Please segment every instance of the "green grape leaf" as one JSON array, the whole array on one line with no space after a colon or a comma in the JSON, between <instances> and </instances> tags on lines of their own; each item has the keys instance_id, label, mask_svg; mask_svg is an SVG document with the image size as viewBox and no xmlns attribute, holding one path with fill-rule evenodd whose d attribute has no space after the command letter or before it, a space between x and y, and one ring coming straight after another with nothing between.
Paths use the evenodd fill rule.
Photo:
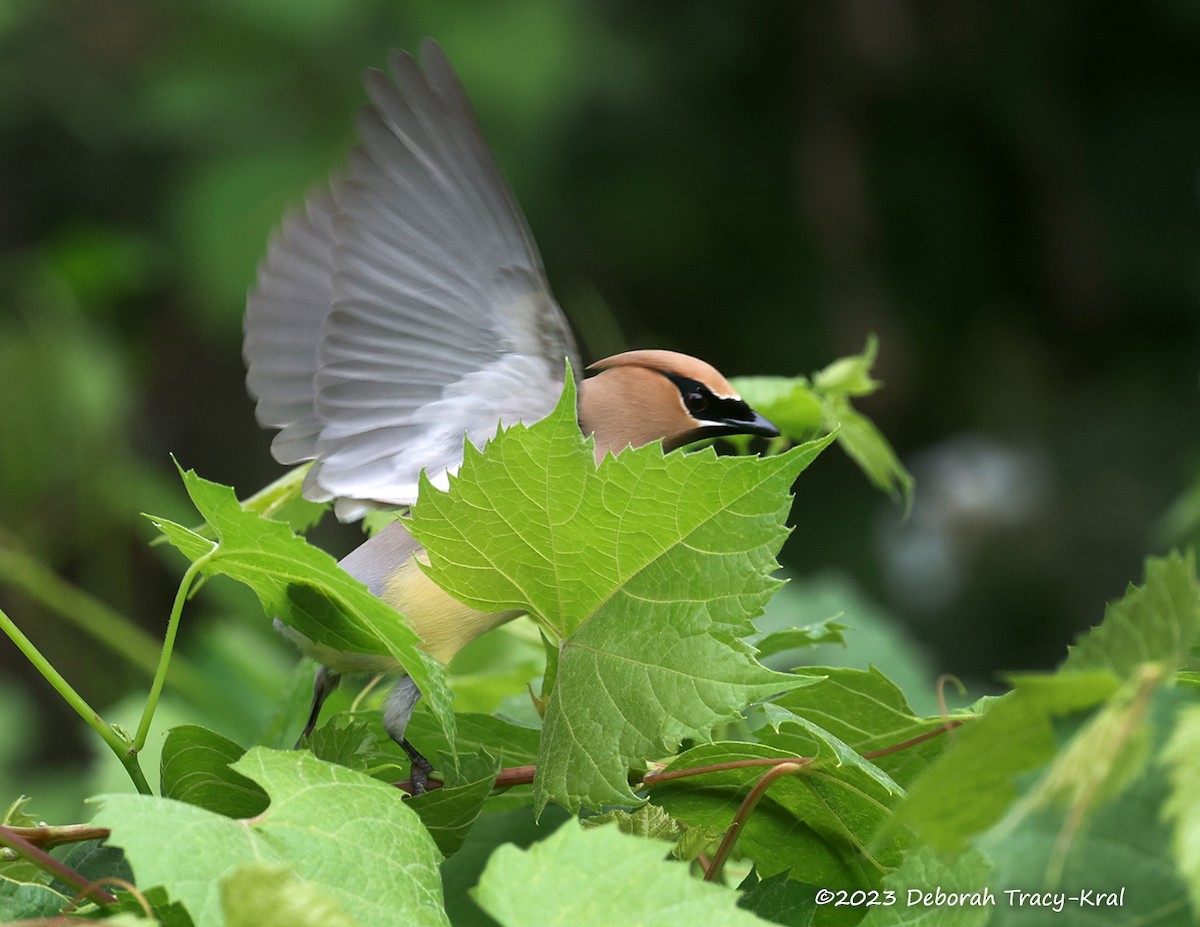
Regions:
<instances>
[{"instance_id":1,"label":"green grape leaf","mask_svg":"<svg viewBox=\"0 0 1200 927\"><path fill-rule=\"evenodd\" d=\"M392 780L406 778L410 761L395 749L396 745L377 722L373 725L356 718L354 713L348 712L332 716L329 721L315 730L308 743L310 751L320 759L366 773L379 779L384 774ZM436 723L428 714L430 727L436 728Z\"/></svg>"},{"instance_id":2,"label":"green grape leaf","mask_svg":"<svg viewBox=\"0 0 1200 927\"><path fill-rule=\"evenodd\" d=\"M131 882L133 877L127 862L119 849L99 840L90 840L71 846L61 857L62 862L84 878L93 881L115 877ZM73 896L77 890L75 886L70 886L56 878L51 883L51 887Z\"/></svg>"},{"instance_id":3,"label":"green grape leaf","mask_svg":"<svg viewBox=\"0 0 1200 927\"><path fill-rule=\"evenodd\" d=\"M880 388L881 383L870 376L878 353L878 339L872 334L868 338L863 351L857 355L850 355L836 360L812 376L814 387L824 395L836 394L852 397L860 397L872 394Z\"/></svg>"},{"instance_id":4,"label":"green grape leaf","mask_svg":"<svg viewBox=\"0 0 1200 927\"><path fill-rule=\"evenodd\" d=\"M813 923L818 910L816 899L817 886L791 879L783 872L754 882L757 877L754 873L742 886L743 892L738 905L773 923L789 927L808 927ZM846 921L856 922L858 914L856 910Z\"/></svg>"},{"instance_id":5,"label":"green grape leaf","mask_svg":"<svg viewBox=\"0 0 1200 927\"><path fill-rule=\"evenodd\" d=\"M690 877L686 864L665 860L661 842L627 835L612 826L583 829L570 821L546 839L525 850L506 844L493 853L473 895L481 907L504 927L546 927L570 924L574 927L610 927L615 924L687 924L699 927L746 927L768 923L736 906L738 895L732 890Z\"/></svg>"},{"instance_id":6,"label":"green grape leaf","mask_svg":"<svg viewBox=\"0 0 1200 927\"><path fill-rule=\"evenodd\" d=\"M195 924L224 925L222 881L247 864L285 867L361 924L401 923L446 926L439 873L440 853L415 812L407 806L396 789L354 771L320 761L303 751L274 751L256 746L231 767L263 788L271 799L266 812L248 820L235 820L171 799L126 794L102 796L95 823L111 829L110 843L123 849L141 888L164 887L171 899L185 905ZM278 890L274 883L261 886L266 895Z\"/></svg>"},{"instance_id":7,"label":"green grape leaf","mask_svg":"<svg viewBox=\"0 0 1200 927\"><path fill-rule=\"evenodd\" d=\"M871 420L853 407L847 397L833 396L828 398L824 406L825 425L830 429L836 429L837 441L844 451L859 467L874 486L901 502L906 513L911 506L914 483L912 476L903 465L884 435Z\"/></svg>"},{"instance_id":8,"label":"green grape leaf","mask_svg":"<svg viewBox=\"0 0 1200 927\"><path fill-rule=\"evenodd\" d=\"M892 777L854 750L842 740L808 719L774 703L768 703L763 706L764 716L777 733L786 727L800 730L798 735L792 735L787 739L806 743L806 750L802 755L815 757L810 768L819 769L823 763L856 768L872 779L891 796L899 796L903 791Z\"/></svg>"},{"instance_id":9,"label":"green grape leaf","mask_svg":"<svg viewBox=\"0 0 1200 927\"><path fill-rule=\"evenodd\" d=\"M1113 798L1145 769L1151 732L1146 717L1160 678L1154 667L1148 666L1141 677L1129 680L1080 725L1067 742L1061 745L1036 784L1031 788L1016 809L1018 818L1030 809L1045 805L1061 805L1069 808L1071 821L1082 822L1090 811ZM1063 831L1064 847L1075 835L1069 831Z\"/></svg>"},{"instance_id":10,"label":"green grape leaf","mask_svg":"<svg viewBox=\"0 0 1200 927\"><path fill-rule=\"evenodd\" d=\"M1054 800L1064 800L1075 810L1077 820L1098 801L1122 789L1146 764L1145 734L1137 729L1155 689L1187 659L1200 629L1200 588L1192 553L1147 559L1144 585L1130 587L1123 598L1107 607L1103 623L1082 635L1056 675L1017 677L1014 691L992 704L979 721L956 733L954 745L915 783L898 819L916 827L932 845L951 850L1000 819L1017 797L1016 776L1053 761L1038 788L1032 791L1023 810ZM1059 751L1053 721L1093 709L1108 701L1099 713L1085 722L1071 744Z\"/></svg>"},{"instance_id":11,"label":"green grape leaf","mask_svg":"<svg viewBox=\"0 0 1200 927\"><path fill-rule=\"evenodd\" d=\"M740 396L753 408L774 424L784 436L793 441L801 441L810 438L819 431L823 423L821 397L812 388L805 377L756 376L734 378L731 383Z\"/></svg>"},{"instance_id":12,"label":"green grape leaf","mask_svg":"<svg viewBox=\"0 0 1200 927\"><path fill-rule=\"evenodd\" d=\"M623 833L644 838L676 841L681 833L681 827L661 807L646 804L632 812L619 809L585 818L581 822L583 827L602 827L612 825Z\"/></svg>"},{"instance_id":13,"label":"green grape leaf","mask_svg":"<svg viewBox=\"0 0 1200 927\"><path fill-rule=\"evenodd\" d=\"M901 865L884 877L880 890L895 894L883 897L887 904L870 907L860 924L864 927L980 927L989 921L1001 901L987 883L993 867L986 855L974 848L948 859L926 847L917 847L907 852Z\"/></svg>"},{"instance_id":14,"label":"green grape leaf","mask_svg":"<svg viewBox=\"0 0 1200 927\"><path fill-rule=\"evenodd\" d=\"M793 869L814 885L835 889L868 889L874 887L881 872L899 864L908 838L898 833L875 838L899 798L899 791L891 780L860 757L853 757L826 734L812 760L798 773L781 777L772 782L739 833L738 853L752 861L762 879ZM702 776L663 781L650 788L650 799L687 826L725 831L741 801L769 769L766 765L706 770ZM803 759L800 755L763 744L725 742L707 744L685 751L669 765L671 771L766 759Z\"/></svg>"},{"instance_id":15,"label":"green grape leaf","mask_svg":"<svg viewBox=\"0 0 1200 927\"><path fill-rule=\"evenodd\" d=\"M993 702L979 719L950 734L953 741L937 761L916 779L895 820L913 827L936 849L959 850L968 838L997 823L1017 798L1016 776L1044 765L1057 751L1054 720L1084 713L1105 701L1119 689L1120 682L1108 671L1015 677L1015 690Z\"/></svg>"},{"instance_id":16,"label":"green grape leaf","mask_svg":"<svg viewBox=\"0 0 1200 927\"><path fill-rule=\"evenodd\" d=\"M1120 923L1165 927L1196 923L1190 908L1186 873L1173 840L1170 807L1172 788L1170 763L1150 762L1115 795L1104 802L1090 805L1082 817L1074 805L1061 807L1040 802L1028 813L1010 815L976 840L977 846L989 856L995 868L990 880L997 892L996 924L1050 923L1050 916L1039 920L1027 901L1022 907L1006 893L1008 889L1021 888L1027 892L1050 889L1065 899L1063 913L1052 915L1055 923L1086 926ZM1140 730L1150 738L1145 750L1152 756L1160 756L1169 749L1170 737L1184 717L1190 699L1174 689L1161 686L1152 691L1149 715ZM1044 787L1041 779L1026 777L1018 782L1024 792L1019 808ZM1193 753L1186 759L1193 767L1197 759Z\"/></svg>"},{"instance_id":17,"label":"green grape leaf","mask_svg":"<svg viewBox=\"0 0 1200 927\"><path fill-rule=\"evenodd\" d=\"M877 339L872 335L862 353L840 358L809 378L759 377L736 378L730 382L743 398L778 427L783 437L794 442L809 439L815 434L834 433L839 445L859 467L873 485L901 501L906 511L911 507L913 487L912 478L881 431L852 405L852 400L875 393L882 385L870 375L879 348Z\"/></svg>"},{"instance_id":18,"label":"green grape leaf","mask_svg":"<svg viewBox=\"0 0 1200 927\"><path fill-rule=\"evenodd\" d=\"M1188 886L1193 910L1200 913L1200 761L1200 707L1192 705L1181 712L1164 752L1163 759L1168 771L1170 789L1164 810L1166 819L1173 825L1172 849L1178 871Z\"/></svg>"},{"instance_id":19,"label":"green grape leaf","mask_svg":"<svg viewBox=\"0 0 1200 927\"><path fill-rule=\"evenodd\" d=\"M163 746L160 765L161 793L165 796L234 818L247 818L261 813L268 804L267 795L259 786L230 768L245 752L241 747L218 734L198 726L184 725L169 730Z\"/></svg>"},{"instance_id":20,"label":"green grape leaf","mask_svg":"<svg viewBox=\"0 0 1200 927\"><path fill-rule=\"evenodd\" d=\"M312 464L305 464L293 468L272 483L242 501L243 508L267 518L286 523L298 534L302 534L320 521L327 510L331 507L331 503L315 503L308 500L302 494L304 479Z\"/></svg>"},{"instance_id":21,"label":"green grape leaf","mask_svg":"<svg viewBox=\"0 0 1200 927\"><path fill-rule=\"evenodd\" d=\"M754 646L760 658L771 656L788 651L829 644L839 644L844 645L846 641L843 633L849 626L832 619L800 627L795 627L753 635L746 640Z\"/></svg>"},{"instance_id":22,"label":"green grape leaf","mask_svg":"<svg viewBox=\"0 0 1200 927\"><path fill-rule=\"evenodd\" d=\"M1200 633L1200 583L1197 579L1194 552L1189 550L1186 555L1175 554L1146 560L1144 584L1140 587L1131 585L1123 597L1106 608L1103 622L1080 636L1061 667L1064 671L1107 669L1124 678L1132 677L1140 665L1151 662L1161 664L1168 673L1184 665Z\"/></svg>"},{"instance_id":23,"label":"green grape leaf","mask_svg":"<svg viewBox=\"0 0 1200 927\"><path fill-rule=\"evenodd\" d=\"M625 451L596 465L590 439L583 439L576 420L573 378L569 376L560 403L548 417L529 427L518 425L501 432L481 453L468 445L462 468L444 493L424 480L410 530L429 552L431 577L452 595L476 609L528 611L559 642L555 682L547 696L535 791L539 812L551 799L571 809L637 802L627 782L629 768L650 756L672 751L683 738L705 738L716 725L734 719L746 704L803 683L761 666L741 638L754 631L750 622L781 583L772 577L790 503L789 486L831 439L816 441L771 458L719 458L711 451L663 454L660 444Z\"/></svg>"},{"instance_id":24,"label":"green grape leaf","mask_svg":"<svg viewBox=\"0 0 1200 927\"><path fill-rule=\"evenodd\" d=\"M327 890L300 878L287 867L249 862L236 868L221 879L220 896L226 927L359 927L360 923L345 912Z\"/></svg>"},{"instance_id":25,"label":"green grape leaf","mask_svg":"<svg viewBox=\"0 0 1200 927\"><path fill-rule=\"evenodd\" d=\"M947 720L939 717L922 718L915 715L898 687L877 669L861 670L842 667L804 667L799 673L814 680L814 685L795 689L779 698L774 705L807 720L844 742L860 754L869 754L897 746L947 727ZM948 746L952 736L937 736L874 759L872 763L906 786ZM786 728L775 732L759 731L762 742L804 755L813 755L818 737Z\"/></svg>"},{"instance_id":26,"label":"green grape leaf","mask_svg":"<svg viewBox=\"0 0 1200 927\"><path fill-rule=\"evenodd\" d=\"M485 753L495 758L502 768L530 765L536 763L541 731L492 715L470 712L456 714L458 750L469 753ZM429 755L449 752L449 744L426 713L419 712L414 715L407 732L409 737L429 750Z\"/></svg>"},{"instance_id":27,"label":"green grape leaf","mask_svg":"<svg viewBox=\"0 0 1200 927\"><path fill-rule=\"evenodd\" d=\"M454 721L450 696L441 666L419 648L419 639L396 610L371 594L366 587L340 568L332 557L294 535L287 525L266 519L243 508L231 488L199 478L193 471L180 471L192 502L217 537L215 541L166 519L149 516L157 528L206 575L225 575L252 588L267 613L304 634L308 639L339 652L379 655L381 666L399 664L412 676L449 739L453 741Z\"/></svg>"},{"instance_id":28,"label":"green grape leaf","mask_svg":"<svg viewBox=\"0 0 1200 927\"><path fill-rule=\"evenodd\" d=\"M23 881L0 876L0 921L5 923L42 918L53 918L60 914L71 901L71 894L62 894L46 885L35 882Z\"/></svg>"},{"instance_id":29,"label":"green grape leaf","mask_svg":"<svg viewBox=\"0 0 1200 927\"><path fill-rule=\"evenodd\" d=\"M498 765L492 760L464 753L460 750L457 759L459 763L479 767L472 769L454 769L458 782L449 782L443 787L415 797L408 803L419 814L444 857L450 857L459 850L489 797L495 782Z\"/></svg>"}]
</instances>

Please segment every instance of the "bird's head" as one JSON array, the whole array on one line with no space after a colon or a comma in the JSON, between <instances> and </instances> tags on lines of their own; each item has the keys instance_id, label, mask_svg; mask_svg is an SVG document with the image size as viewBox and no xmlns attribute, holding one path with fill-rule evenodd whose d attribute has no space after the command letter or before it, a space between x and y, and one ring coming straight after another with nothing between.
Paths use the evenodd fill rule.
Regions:
<instances>
[{"instance_id":1,"label":"bird's head","mask_svg":"<svg viewBox=\"0 0 1200 927\"><path fill-rule=\"evenodd\" d=\"M617 452L628 446L638 447L661 438L667 451L704 438L738 434L778 437L779 430L742 400L725 377L710 364L688 355L662 350L642 350L623 353L598 361L587 368L593 375L583 381L578 412L583 433L595 435L597 459L608 451Z\"/></svg>"}]
</instances>

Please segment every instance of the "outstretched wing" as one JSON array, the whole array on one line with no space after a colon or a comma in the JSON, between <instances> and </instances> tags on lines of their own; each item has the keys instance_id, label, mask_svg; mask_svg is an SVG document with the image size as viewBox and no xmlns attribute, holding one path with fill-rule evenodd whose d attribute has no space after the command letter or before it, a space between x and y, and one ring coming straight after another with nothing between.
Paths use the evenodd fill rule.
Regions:
<instances>
[{"instance_id":1,"label":"outstretched wing","mask_svg":"<svg viewBox=\"0 0 1200 927\"><path fill-rule=\"evenodd\" d=\"M565 357L581 370L570 328L550 292L533 239L483 138L463 90L439 46L427 41L422 49L423 71L406 52L392 53L388 74L371 70L364 80L371 102L358 119L359 145L353 150L345 176L308 198L304 211L290 214L270 245L247 307L244 352L259 423L281 430L271 447L280 463L315 460L306 482L306 495L317 500L336 498L405 505L415 500L420 469L439 482L460 463L464 435L480 447L502 425L534 421L548 414L561 392Z\"/></svg>"}]
</instances>

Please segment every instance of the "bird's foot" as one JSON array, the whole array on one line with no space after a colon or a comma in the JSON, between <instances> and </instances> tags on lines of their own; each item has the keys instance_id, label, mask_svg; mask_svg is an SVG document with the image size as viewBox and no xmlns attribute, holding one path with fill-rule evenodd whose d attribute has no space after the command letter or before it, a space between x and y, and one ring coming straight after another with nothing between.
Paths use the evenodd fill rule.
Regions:
<instances>
[{"instance_id":1,"label":"bird's foot","mask_svg":"<svg viewBox=\"0 0 1200 927\"><path fill-rule=\"evenodd\" d=\"M410 781L414 795L424 794L427 790L428 780L434 769L433 764L418 751L406 739L399 742L399 743L411 760Z\"/></svg>"}]
</instances>

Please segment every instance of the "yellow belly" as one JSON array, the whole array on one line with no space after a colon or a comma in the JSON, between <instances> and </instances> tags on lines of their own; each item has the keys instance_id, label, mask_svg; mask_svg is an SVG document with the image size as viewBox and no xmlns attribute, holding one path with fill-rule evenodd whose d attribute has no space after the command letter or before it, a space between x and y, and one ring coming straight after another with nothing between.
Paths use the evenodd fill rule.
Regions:
<instances>
[{"instance_id":1,"label":"yellow belly","mask_svg":"<svg viewBox=\"0 0 1200 927\"><path fill-rule=\"evenodd\" d=\"M441 662L447 663L466 645L484 633L521 615L521 611L485 612L464 606L429 579L413 558L404 561L388 580L382 599L405 616L409 625L422 639L422 649Z\"/></svg>"}]
</instances>

